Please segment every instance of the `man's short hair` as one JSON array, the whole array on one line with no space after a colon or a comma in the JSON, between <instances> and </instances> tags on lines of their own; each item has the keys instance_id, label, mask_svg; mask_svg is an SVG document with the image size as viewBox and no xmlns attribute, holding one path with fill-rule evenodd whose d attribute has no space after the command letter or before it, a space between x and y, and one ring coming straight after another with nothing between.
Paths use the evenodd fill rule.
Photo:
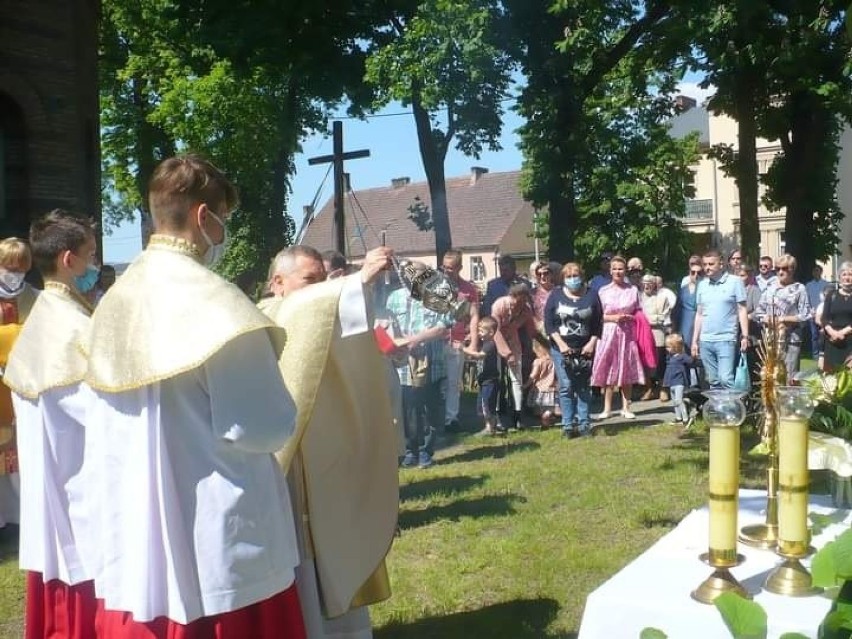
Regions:
<instances>
[{"instance_id":1,"label":"man's short hair","mask_svg":"<svg viewBox=\"0 0 852 639\"><path fill-rule=\"evenodd\" d=\"M773 263L773 258L770 256L766 255L759 257L759 262L762 262L767 261L771 263Z\"/></svg>"},{"instance_id":2,"label":"man's short hair","mask_svg":"<svg viewBox=\"0 0 852 639\"><path fill-rule=\"evenodd\" d=\"M516 266L516 261L514 257L510 255L501 255L498 260L498 266Z\"/></svg>"},{"instance_id":3,"label":"man's short hair","mask_svg":"<svg viewBox=\"0 0 852 639\"><path fill-rule=\"evenodd\" d=\"M348 263L345 256L336 250L326 250L321 255L322 261L328 262L331 270L347 269Z\"/></svg>"},{"instance_id":4,"label":"man's short hair","mask_svg":"<svg viewBox=\"0 0 852 639\"><path fill-rule=\"evenodd\" d=\"M458 265L461 265L463 260L463 255L461 251L456 249L448 249L444 254L444 259L450 258L454 260Z\"/></svg>"},{"instance_id":5,"label":"man's short hair","mask_svg":"<svg viewBox=\"0 0 852 639\"><path fill-rule=\"evenodd\" d=\"M688 265L692 266L693 265L701 265L702 261L702 257L700 255L694 254L690 256L688 261Z\"/></svg>"},{"instance_id":6,"label":"man's short hair","mask_svg":"<svg viewBox=\"0 0 852 639\"><path fill-rule=\"evenodd\" d=\"M522 282L518 282L511 285L508 290L508 295L512 297L524 297L530 295L530 288L526 283Z\"/></svg>"},{"instance_id":7,"label":"man's short hair","mask_svg":"<svg viewBox=\"0 0 852 639\"><path fill-rule=\"evenodd\" d=\"M20 272L28 272L32 267L32 256L29 244L25 240L15 237L10 237L0 241L0 267L9 270L14 270Z\"/></svg>"},{"instance_id":8,"label":"man's short hair","mask_svg":"<svg viewBox=\"0 0 852 639\"><path fill-rule=\"evenodd\" d=\"M721 252L717 249L709 249L703 253L703 258L716 258L721 261L722 257Z\"/></svg>"},{"instance_id":9,"label":"man's short hair","mask_svg":"<svg viewBox=\"0 0 852 639\"><path fill-rule=\"evenodd\" d=\"M30 239L34 265L46 276L56 275L56 258L65 251L70 251L75 254L90 238L94 237L94 225L92 221L83 217L62 209L54 209L43 217L33 222L30 228Z\"/></svg>"},{"instance_id":10,"label":"man's short hair","mask_svg":"<svg viewBox=\"0 0 852 639\"><path fill-rule=\"evenodd\" d=\"M149 208L156 228L165 228L177 231L184 230L187 226L190 208L197 203L204 203L216 214L220 216L228 213L238 205L238 196L235 187L218 168L208 161L197 155L184 155L166 159L157 166L149 182L148 195Z\"/></svg>"},{"instance_id":11,"label":"man's short hair","mask_svg":"<svg viewBox=\"0 0 852 639\"><path fill-rule=\"evenodd\" d=\"M323 257L321 253L312 247L307 245L292 245L281 250L273 259L270 266L268 278L271 282L273 276L277 274L288 274L294 270L297 257L303 257L315 260L321 263L323 262Z\"/></svg>"}]
</instances>

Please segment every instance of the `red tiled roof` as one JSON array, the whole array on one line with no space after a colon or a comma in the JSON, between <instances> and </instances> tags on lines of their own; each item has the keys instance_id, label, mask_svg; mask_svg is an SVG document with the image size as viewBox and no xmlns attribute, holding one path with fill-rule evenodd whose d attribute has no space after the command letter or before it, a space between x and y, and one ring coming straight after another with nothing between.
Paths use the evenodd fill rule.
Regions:
<instances>
[{"instance_id":1,"label":"red tiled roof","mask_svg":"<svg viewBox=\"0 0 852 639\"><path fill-rule=\"evenodd\" d=\"M447 179L446 187L453 247L463 250L476 247L498 247L512 224L522 214L531 219L533 206L521 198L519 187L520 171L485 173L474 179L472 175ZM422 231L409 217L409 207L415 203L417 197L431 209L431 201L426 181L396 187L390 186L354 191L354 195L347 194L345 200L347 255L352 258L360 257L368 250L379 245L381 229L387 229L387 244L401 254L412 253L435 253L434 231ZM301 242L322 251L334 248L333 211L332 197L315 216L302 237Z\"/></svg>"}]
</instances>

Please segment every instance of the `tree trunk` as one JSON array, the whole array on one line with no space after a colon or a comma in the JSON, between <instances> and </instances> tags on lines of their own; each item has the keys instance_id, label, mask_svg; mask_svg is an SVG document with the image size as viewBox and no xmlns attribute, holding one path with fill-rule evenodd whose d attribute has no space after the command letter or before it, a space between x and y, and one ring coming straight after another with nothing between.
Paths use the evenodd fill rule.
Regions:
<instances>
[{"instance_id":1,"label":"tree trunk","mask_svg":"<svg viewBox=\"0 0 852 639\"><path fill-rule=\"evenodd\" d=\"M831 116L819 102L804 92L798 92L791 96L791 110L790 145L785 176L786 205L785 222L785 251L797 259L797 279L804 282L808 279L816 261L816 245L813 240L814 220L814 204L811 198L811 193L821 188L820 177L822 163L818 156L828 148L827 142L832 130Z\"/></svg>"},{"instance_id":2,"label":"tree trunk","mask_svg":"<svg viewBox=\"0 0 852 639\"><path fill-rule=\"evenodd\" d=\"M760 231L759 226L757 154L756 145L757 131L754 94L751 88L750 74L745 73L738 79L735 91L735 111L738 123L738 143L739 149L735 180L738 189L740 216L740 249L745 263L756 266L759 260Z\"/></svg>"},{"instance_id":3,"label":"tree trunk","mask_svg":"<svg viewBox=\"0 0 852 639\"><path fill-rule=\"evenodd\" d=\"M437 264L441 264L444 253L452 247L452 239L446 193L445 171L444 162L449 142L452 135L451 125L448 126L448 132L440 141L432 130L431 121L428 113L422 106L415 88L412 92L414 97L412 103L421 157L426 175L431 199L431 214L436 246Z\"/></svg>"}]
</instances>

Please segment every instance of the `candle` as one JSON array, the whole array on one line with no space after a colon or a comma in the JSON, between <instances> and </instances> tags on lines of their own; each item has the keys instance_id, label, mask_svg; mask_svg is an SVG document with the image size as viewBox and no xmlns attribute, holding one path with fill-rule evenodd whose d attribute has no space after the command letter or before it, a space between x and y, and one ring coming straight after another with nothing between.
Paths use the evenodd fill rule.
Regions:
<instances>
[{"instance_id":1,"label":"candle","mask_svg":"<svg viewBox=\"0 0 852 639\"><path fill-rule=\"evenodd\" d=\"M734 426L712 426L710 430L709 499L709 545L711 557L727 557L732 563L736 555L740 443L739 429Z\"/></svg>"},{"instance_id":2,"label":"candle","mask_svg":"<svg viewBox=\"0 0 852 639\"><path fill-rule=\"evenodd\" d=\"M779 424L778 435L779 457L779 539L788 542L809 542L807 513L809 476L807 460L808 442L808 431L807 420L794 418L782 418Z\"/></svg>"}]
</instances>

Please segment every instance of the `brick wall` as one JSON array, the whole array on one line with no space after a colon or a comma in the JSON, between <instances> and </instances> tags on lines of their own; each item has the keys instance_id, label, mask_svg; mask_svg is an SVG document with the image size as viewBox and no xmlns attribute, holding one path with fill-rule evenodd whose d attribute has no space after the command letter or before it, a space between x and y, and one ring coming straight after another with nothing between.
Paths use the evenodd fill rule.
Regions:
<instances>
[{"instance_id":1,"label":"brick wall","mask_svg":"<svg viewBox=\"0 0 852 639\"><path fill-rule=\"evenodd\" d=\"M0 209L0 237L12 234L25 234L30 219L55 207L64 207L100 218L97 69L97 0L3 0L0 4L0 101L17 105L20 117L3 116L4 111L0 109L0 127L4 128L4 138L18 141L15 149L6 148L4 163L12 174L6 173L6 183L17 187L5 190L9 196L25 184L26 198L7 202L5 209ZM21 164L27 168L21 176Z\"/></svg>"}]
</instances>

